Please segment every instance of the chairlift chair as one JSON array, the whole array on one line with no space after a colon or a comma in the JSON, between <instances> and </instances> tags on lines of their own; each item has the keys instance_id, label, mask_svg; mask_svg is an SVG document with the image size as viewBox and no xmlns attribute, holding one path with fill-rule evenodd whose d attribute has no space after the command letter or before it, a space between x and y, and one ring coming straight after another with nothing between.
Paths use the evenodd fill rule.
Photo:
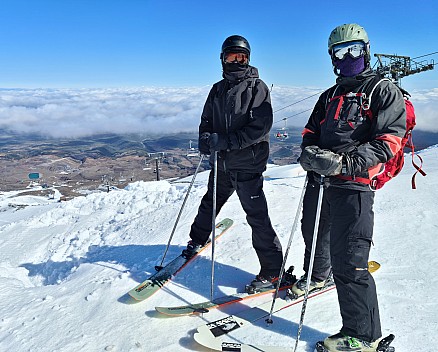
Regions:
<instances>
[{"instance_id":1,"label":"chairlift chair","mask_svg":"<svg viewBox=\"0 0 438 352\"><path fill-rule=\"evenodd\" d=\"M287 129L284 127L277 130L275 134L276 139L282 141L286 140L289 137Z\"/></svg>"},{"instance_id":2,"label":"chairlift chair","mask_svg":"<svg viewBox=\"0 0 438 352\"><path fill-rule=\"evenodd\" d=\"M275 138L281 141L282 141L286 140L289 136L287 128L287 120L285 117L284 121L284 125L283 127L276 130Z\"/></svg>"}]
</instances>

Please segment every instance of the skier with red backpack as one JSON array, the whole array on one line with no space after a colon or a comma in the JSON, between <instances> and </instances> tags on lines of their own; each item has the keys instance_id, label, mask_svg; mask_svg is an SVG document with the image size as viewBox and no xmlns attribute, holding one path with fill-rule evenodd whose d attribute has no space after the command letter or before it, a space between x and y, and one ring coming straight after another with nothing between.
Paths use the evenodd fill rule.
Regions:
<instances>
[{"instance_id":1,"label":"skier with red backpack","mask_svg":"<svg viewBox=\"0 0 438 352\"><path fill-rule=\"evenodd\" d=\"M295 295L303 295L308 287L310 291L323 287L332 272L336 286L342 321L340 332L325 339L322 347L324 351L376 351L382 336L375 282L367 269L369 254L373 237L374 215L373 211L375 179L384 169L386 162L399 152L406 129L406 109L403 95L398 87L372 70L370 66L370 46L368 36L364 28L356 24L345 24L335 28L329 36L328 49L337 79L335 84L320 96L302 133L300 164L309 174L303 203L302 232L305 243L304 269L306 273L293 286L291 290ZM319 223L314 257L311 252L315 223ZM323 194L320 213L317 212L320 188ZM307 282L307 273L312 265L310 285Z\"/></svg>"}]
</instances>

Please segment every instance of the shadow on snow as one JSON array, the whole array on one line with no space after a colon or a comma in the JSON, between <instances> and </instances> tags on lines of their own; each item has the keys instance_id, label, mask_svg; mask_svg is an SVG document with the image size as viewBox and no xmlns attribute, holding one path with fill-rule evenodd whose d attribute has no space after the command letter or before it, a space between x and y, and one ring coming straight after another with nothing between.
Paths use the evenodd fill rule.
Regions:
<instances>
[{"instance_id":1,"label":"shadow on snow","mask_svg":"<svg viewBox=\"0 0 438 352\"><path fill-rule=\"evenodd\" d=\"M90 246L88 251L83 257L75 258L60 262L50 260L40 263L25 263L20 266L28 270L29 277L42 277L42 285L59 285L66 280L83 264L94 264L109 267L114 270L129 273L132 279L139 283L145 280L156 272L154 266L160 264L166 245L127 245L125 246ZM207 300L210 299L211 289L211 259L201 254L185 267L171 282L175 285L182 286L202 296ZM255 274L220 262L220 258L215 261L214 298L226 295L224 288L230 287L239 292L243 291L244 285L253 279ZM294 337L298 327L298 323L274 316L274 324L268 326L262 318L253 324L273 332ZM308 327L304 326L301 337L301 341L305 341L311 344L320 339L324 338L326 334ZM219 309L225 313L239 316L239 312L250 307L243 302L239 302ZM185 247L179 246L170 246L164 265L180 254ZM182 301L178 305L193 303L188 301L165 286L161 289ZM185 337L180 340L180 345L189 348L195 347L192 338ZM159 313L152 311L145 313L151 317L160 317ZM118 301L124 303L129 303L125 294ZM228 341L244 342L234 340L229 335L223 339ZM113 264L123 266L125 270L114 268ZM254 269L258 272L258 262ZM299 316L290 319L298 320ZM127 287L128 290L133 287Z\"/></svg>"}]
</instances>

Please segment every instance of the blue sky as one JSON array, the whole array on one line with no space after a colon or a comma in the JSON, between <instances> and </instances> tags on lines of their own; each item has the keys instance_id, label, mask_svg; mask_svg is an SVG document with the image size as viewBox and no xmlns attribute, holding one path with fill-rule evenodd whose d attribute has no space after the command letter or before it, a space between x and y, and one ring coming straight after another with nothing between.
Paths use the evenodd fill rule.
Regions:
<instances>
[{"instance_id":1,"label":"blue sky","mask_svg":"<svg viewBox=\"0 0 438 352\"><path fill-rule=\"evenodd\" d=\"M210 85L221 78L219 55L222 42L229 35L240 34L248 38L252 47L252 64L259 68L260 74L268 85L281 86L327 88L335 80L327 50L327 38L331 30L339 24L355 22L364 26L370 36L372 54L377 52L415 57L438 51L438 6L436 1L415 2L402 0L395 3L388 1L309 1L305 2L265 0L240 1L144 0L1 0L0 21L2 29L0 36L0 87L9 88L61 87L65 88L154 86L165 87L189 87ZM407 89L429 89L438 87L438 68L403 79L402 84ZM438 60L438 54L424 58Z\"/></svg>"}]
</instances>

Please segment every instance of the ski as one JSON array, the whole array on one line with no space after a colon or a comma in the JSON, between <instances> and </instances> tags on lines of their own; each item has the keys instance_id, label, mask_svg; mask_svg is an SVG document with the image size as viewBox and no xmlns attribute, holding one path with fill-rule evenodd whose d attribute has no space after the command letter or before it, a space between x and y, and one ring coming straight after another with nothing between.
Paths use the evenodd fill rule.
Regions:
<instances>
[{"instance_id":1,"label":"ski","mask_svg":"<svg viewBox=\"0 0 438 352\"><path fill-rule=\"evenodd\" d=\"M395 347L391 346L390 345L395 338L395 337L392 333L384 338L380 341L377 347L376 352L395 352ZM324 347L324 343L323 341L319 341L318 343L317 341L314 352L330 352Z\"/></svg>"},{"instance_id":2,"label":"ski","mask_svg":"<svg viewBox=\"0 0 438 352\"><path fill-rule=\"evenodd\" d=\"M217 351L240 352L293 352L293 348L255 345L238 343L239 342L223 342L207 335L200 335L195 332L195 339L198 343L211 349Z\"/></svg>"},{"instance_id":3,"label":"ski","mask_svg":"<svg viewBox=\"0 0 438 352\"><path fill-rule=\"evenodd\" d=\"M165 284L171 280L172 276L176 274L196 257L200 253L207 248L208 248L211 242L208 242L205 246L200 249L194 256L189 259L185 258L182 254L180 255L170 262L160 270L138 285L129 291L128 294L137 301L143 301L162 288ZM228 230L233 225L233 220L227 218L217 223L216 228L219 232L216 236L216 240Z\"/></svg>"},{"instance_id":4,"label":"ski","mask_svg":"<svg viewBox=\"0 0 438 352\"><path fill-rule=\"evenodd\" d=\"M252 298L275 292L275 289L269 289L260 291L253 293L243 292L245 293L238 293L217 298L212 301L208 301L180 306L170 307L155 307L156 311L162 314L170 316L183 316L195 314L203 314L208 313L211 309L215 309L227 305L240 302ZM285 278L279 291L285 290L291 287L296 280L295 276L292 274L293 266L285 274ZM379 264L374 261L369 261L369 270L373 272L378 269Z\"/></svg>"},{"instance_id":5,"label":"ski","mask_svg":"<svg viewBox=\"0 0 438 352\"><path fill-rule=\"evenodd\" d=\"M251 345L243 344L235 342L223 342L217 339L207 336L197 337L197 342L205 346L208 346L212 349L219 351L246 352L292 352L293 348L271 346ZM377 352L395 352L395 348L389 345L394 339L394 335L390 334L381 341L377 349ZM319 341L316 345L314 351L317 352L330 352L323 346L323 342Z\"/></svg>"},{"instance_id":6,"label":"ski","mask_svg":"<svg viewBox=\"0 0 438 352\"><path fill-rule=\"evenodd\" d=\"M219 351L264 351L268 352L275 351L289 351L288 349L268 346L260 346L230 343L221 341L218 337L228 334L237 329L249 326L260 319L268 317L272 306L272 302L267 302L243 311L235 315L231 315L216 321L198 327L197 331L194 335L194 339L200 344L208 348ZM277 312L297 304L304 300L304 295L295 299L281 298L277 298L274 303L273 313ZM313 290L308 296L309 299L330 291L336 288L334 283L331 279L323 288ZM380 264L374 261L370 261L368 270L373 273L380 268ZM228 349L227 344L239 345L234 349Z\"/></svg>"},{"instance_id":7,"label":"ski","mask_svg":"<svg viewBox=\"0 0 438 352\"><path fill-rule=\"evenodd\" d=\"M255 293L242 292L217 298L211 301L207 301L199 303L173 307L155 307L156 311L162 314L170 316L182 316L202 313L200 314L208 313L212 309L218 308L227 305L243 301L251 298L258 297L262 295L271 294L275 293L275 288L270 289L266 289L254 292ZM292 276L293 266L285 274L284 279L279 289L281 291L291 288L292 284L297 280L293 274Z\"/></svg>"}]
</instances>

